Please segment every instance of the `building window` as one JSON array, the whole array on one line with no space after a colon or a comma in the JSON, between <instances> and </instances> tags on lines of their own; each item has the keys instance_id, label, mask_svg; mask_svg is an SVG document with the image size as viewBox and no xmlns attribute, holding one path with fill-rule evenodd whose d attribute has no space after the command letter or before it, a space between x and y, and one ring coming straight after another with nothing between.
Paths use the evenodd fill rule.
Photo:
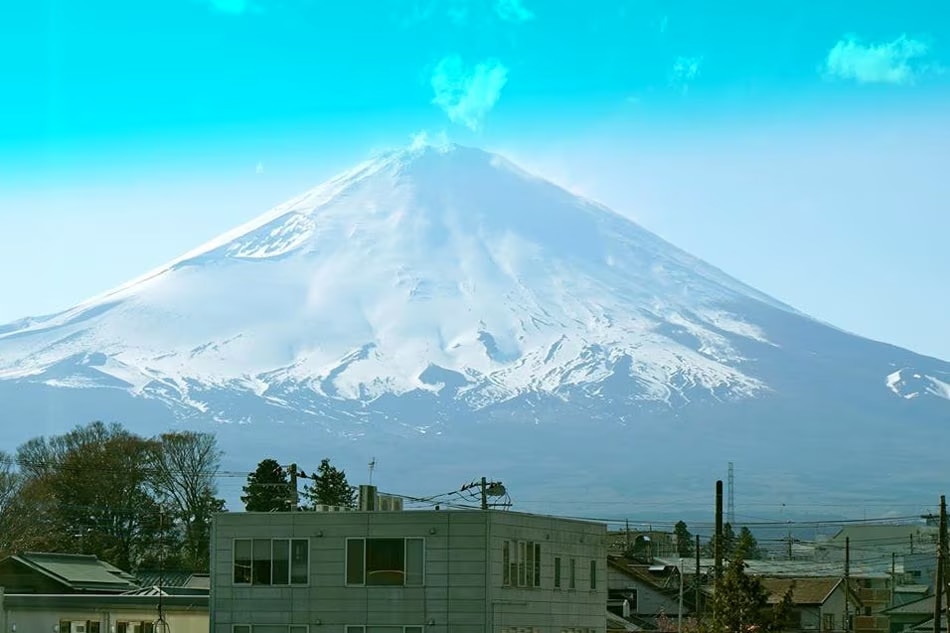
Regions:
<instances>
[{"instance_id":1,"label":"building window","mask_svg":"<svg viewBox=\"0 0 950 633\"><path fill-rule=\"evenodd\" d=\"M835 613L829 613L827 614L823 614L822 623L822 627L823 631L831 632L835 630Z\"/></svg>"},{"instance_id":2,"label":"building window","mask_svg":"<svg viewBox=\"0 0 950 633\"><path fill-rule=\"evenodd\" d=\"M117 621L115 629L116 633L154 633L155 629L154 623L150 621ZM70 629L66 629L68 632Z\"/></svg>"},{"instance_id":3,"label":"building window","mask_svg":"<svg viewBox=\"0 0 950 633\"><path fill-rule=\"evenodd\" d=\"M597 560L590 560L590 589L594 591L597 587Z\"/></svg>"},{"instance_id":4,"label":"building window","mask_svg":"<svg viewBox=\"0 0 950 633\"><path fill-rule=\"evenodd\" d=\"M541 546L538 542L507 540L502 543L503 581L503 586L536 587L541 587Z\"/></svg>"},{"instance_id":5,"label":"building window","mask_svg":"<svg viewBox=\"0 0 950 633\"><path fill-rule=\"evenodd\" d=\"M420 586L424 585L425 545L423 538L351 538L346 540L346 585Z\"/></svg>"},{"instance_id":6,"label":"building window","mask_svg":"<svg viewBox=\"0 0 950 633\"><path fill-rule=\"evenodd\" d=\"M576 589L576 560L572 558L573 559L569 559L569 589Z\"/></svg>"},{"instance_id":7,"label":"building window","mask_svg":"<svg viewBox=\"0 0 950 633\"><path fill-rule=\"evenodd\" d=\"M83 632L84 633L101 633L101 621L79 620L61 620L59 623L59 630L67 633L75 629Z\"/></svg>"},{"instance_id":8,"label":"building window","mask_svg":"<svg viewBox=\"0 0 950 633\"><path fill-rule=\"evenodd\" d=\"M561 588L561 557L554 557L554 588Z\"/></svg>"},{"instance_id":9,"label":"building window","mask_svg":"<svg viewBox=\"0 0 950 633\"><path fill-rule=\"evenodd\" d=\"M310 629L309 624L231 624L231 633L309 633Z\"/></svg>"},{"instance_id":10,"label":"building window","mask_svg":"<svg viewBox=\"0 0 950 633\"><path fill-rule=\"evenodd\" d=\"M423 633L423 627L419 626L375 626L371 624L348 624L345 628L346 633Z\"/></svg>"},{"instance_id":11,"label":"building window","mask_svg":"<svg viewBox=\"0 0 950 633\"><path fill-rule=\"evenodd\" d=\"M233 582L239 585L303 585L308 583L309 575L309 539L234 539Z\"/></svg>"}]
</instances>

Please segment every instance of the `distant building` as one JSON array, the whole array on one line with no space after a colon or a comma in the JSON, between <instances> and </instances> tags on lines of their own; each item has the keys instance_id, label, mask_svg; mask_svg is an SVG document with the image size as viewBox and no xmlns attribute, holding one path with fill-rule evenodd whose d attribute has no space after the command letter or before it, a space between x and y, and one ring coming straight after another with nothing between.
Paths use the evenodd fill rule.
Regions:
<instances>
[{"instance_id":1,"label":"distant building","mask_svg":"<svg viewBox=\"0 0 950 633\"><path fill-rule=\"evenodd\" d=\"M344 512L223 513L215 516L213 534L210 628L216 633L605 633L606 624L607 581L606 566L606 528L603 524L503 511L364 511Z\"/></svg>"}]
</instances>

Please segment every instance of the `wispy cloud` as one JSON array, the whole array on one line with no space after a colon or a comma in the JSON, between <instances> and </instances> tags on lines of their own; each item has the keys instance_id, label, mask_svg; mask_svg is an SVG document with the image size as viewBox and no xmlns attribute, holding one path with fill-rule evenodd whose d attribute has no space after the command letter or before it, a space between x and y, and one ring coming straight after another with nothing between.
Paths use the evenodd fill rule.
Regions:
<instances>
[{"instance_id":1,"label":"wispy cloud","mask_svg":"<svg viewBox=\"0 0 950 633\"><path fill-rule=\"evenodd\" d=\"M862 43L856 36L848 36L837 42L827 55L823 68L826 76L864 83L912 84L918 76L935 67L923 63L929 52L929 46L924 42L902 35L895 40L884 43Z\"/></svg>"},{"instance_id":2,"label":"wispy cloud","mask_svg":"<svg viewBox=\"0 0 950 633\"><path fill-rule=\"evenodd\" d=\"M437 134L433 135L426 130L422 130L410 135L410 149L420 149L426 147L444 148L450 146L450 141L448 135L445 130L441 130Z\"/></svg>"},{"instance_id":3,"label":"wispy cloud","mask_svg":"<svg viewBox=\"0 0 950 633\"><path fill-rule=\"evenodd\" d=\"M508 69L496 59L488 59L478 63L473 67L467 69L459 55L451 55L444 58L435 66L430 81L434 92L432 103L439 106L448 116L452 122L464 125L475 132L479 129L484 118L497 102L508 78Z\"/></svg>"},{"instance_id":4,"label":"wispy cloud","mask_svg":"<svg viewBox=\"0 0 950 633\"><path fill-rule=\"evenodd\" d=\"M518 23L529 21L535 18L535 14L525 6L521 0L495 0L494 9L499 18L506 21Z\"/></svg>"},{"instance_id":5,"label":"wispy cloud","mask_svg":"<svg viewBox=\"0 0 950 633\"><path fill-rule=\"evenodd\" d=\"M689 86L700 74L703 61L703 56L681 56L676 58L669 75L669 85L680 90L684 93L688 92Z\"/></svg>"}]
</instances>

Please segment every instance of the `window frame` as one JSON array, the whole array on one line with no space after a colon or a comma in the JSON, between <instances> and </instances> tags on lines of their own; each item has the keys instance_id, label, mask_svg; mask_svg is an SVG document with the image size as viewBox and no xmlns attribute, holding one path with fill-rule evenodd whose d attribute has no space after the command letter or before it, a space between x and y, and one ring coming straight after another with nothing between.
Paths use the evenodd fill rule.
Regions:
<instances>
[{"instance_id":1,"label":"window frame","mask_svg":"<svg viewBox=\"0 0 950 633\"><path fill-rule=\"evenodd\" d=\"M590 562L589 576L589 580L590 590L593 591L597 590L598 570L597 559L591 559Z\"/></svg>"},{"instance_id":2,"label":"window frame","mask_svg":"<svg viewBox=\"0 0 950 633\"><path fill-rule=\"evenodd\" d=\"M232 537L232 572L231 576L232 586L245 587L307 587L311 583L312 561L310 537L272 537L268 538ZM269 553L270 584L254 583L254 541L270 541ZM250 582L240 582L236 581L237 559L236 552L239 542L251 542L251 561L249 577ZM286 582L280 583L275 583L274 562L274 542L287 542L287 575ZM304 542L307 555L306 582L294 582L293 565L293 550L295 542Z\"/></svg>"},{"instance_id":3,"label":"window frame","mask_svg":"<svg viewBox=\"0 0 950 633\"><path fill-rule=\"evenodd\" d=\"M346 537L344 547L344 586L349 587L426 587L427 542L425 537L417 536L388 537L374 536L372 537ZM391 585L368 583L367 556L368 549L367 542L374 540L403 540L403 557L402 584L395 584ZM418 541L422 543L421 555L421 578L419 583L408 584L409 575L408 571L409 563L409 541ZM350 542L362 542L361 583L350 582L349 571ZM345 625L349 626L366 626L364 625Z\"/></svg>"},{"instance_id":4,"label":"window frame","mask_svg":"<svg viewBox=\"0 0 950 633\"><path fill-rule=\"evenodd\" d=\"M556 555L553 559L553 587L556 589L562 589L562 557Z\"/></svg>"},{"instance_id":5,"label":"window frame","mask_svg":"<svg viewBox=\"0 0 950 633\"><path fill-rule=\"evenodd\" d=\"M366 628L373 626L384 626L388 628L394 628L398 627L402 629L402 633L425 633L425 624L345 624L343 627L343 633L366 633Z\"/></svg>"},{"instance_id":6,"label":"window frame","mask_svg":"<svg viewBox=\"0 0 950 633\"><path fill-rule=\"evenodd\" d=\"M293 633L296 629L296 633L300 633L299 629L303 629L303 633L310 633L310 624L266 624L262 625L248 624L231 624L231 633L254 633L254 626L281 626L286 627L288 633Z\"/></svg>"},{"instance_id":7,"label":"window frame","mask_svg":"<svg viewBox=\"0 0 950 633\"><path fill-rule=\"evenodd\" d=\"M502 541L502 586L507 587L527 589L538 588L542 587L542 569L541 560L542 552L541 541L512 539L507 538Z\"/></svg>"}]
</instances>

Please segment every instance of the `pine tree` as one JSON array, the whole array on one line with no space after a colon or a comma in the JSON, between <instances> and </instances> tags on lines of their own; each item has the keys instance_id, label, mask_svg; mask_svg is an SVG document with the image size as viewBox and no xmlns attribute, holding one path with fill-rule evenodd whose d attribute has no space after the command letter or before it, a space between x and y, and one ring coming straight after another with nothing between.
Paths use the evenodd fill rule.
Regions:
<instances>
[{"instance_id":1,"label":"pine tree","mask_svg":"<svg viewBox=\"0 0 950 633\"><path fill-rule=\"evenodd\" d=\"M709 628L712 633L770 633L783 630L789 623L789 607L791 603L791 590L776 606L770 606L768 602L769 594L759 579L745 573L746 564L741 557L736 556L730 563L721 579L716 585L713 596L713 617Z\"/></svg>"},{"instance_id":2,"label":"pine tree","mask_svg":"<svg viewBox=\"0 0 950 633\"><path fill-rule=\"evenodd\" d=\"M286 472L276 460L268 458L261 461L254 472L248 474L247 483L243 488L244 495L240 498L248 512L290 511L291 497L290 483Z\"/></svg>"},{"instance_id":3,"label":"pine tree","mask_svg":"<svg viewBox=\"0 0 950 633\"><path fill-rule=\"evenodd\" d=\"M332 466L328 458L323 458L317 472L313 477L313 483L305 488L304 493L310 503L311 507L317 505L325 505L347 507L351 508L357 506L357 491L355 487L349 485L344 471Z\"/></svg>"},{"instance_id":4,"label":"pine tree","mask_svg":"<svg viewBox=\"0 0 950 633\"><path fill-rule=\"evenodd\" d=\"M736 551L736 556L740 557L746 560L755 560L763 558L763 553L749 527L743 526L740 531L735 547Z\"/></svg>"},{"instance_id":5,"label":"pine tree","mask_svg":"<svg viewBox=\"0 0 950 633\"><path fill-rule=\"evenodd\" d=\"M736 553L736 536L730 523L726 522L723 527L722 542L722 555L724 560L732 560ZM716 535L714 534L707 543L705 551L706 555L711 557L715 555Z\"/></svg>"},{"instance_id":6,"label":"pine tree","mask_svg":"<svg viewBox=\"0 0 950 633\"><path fill-rule=\"evenodd\" d=\"M684 558L689 558L694 555L693 536L689 531L687 524L681 520L675 524L674 531L678 556Z\"/></svg>"}]
</instances>

